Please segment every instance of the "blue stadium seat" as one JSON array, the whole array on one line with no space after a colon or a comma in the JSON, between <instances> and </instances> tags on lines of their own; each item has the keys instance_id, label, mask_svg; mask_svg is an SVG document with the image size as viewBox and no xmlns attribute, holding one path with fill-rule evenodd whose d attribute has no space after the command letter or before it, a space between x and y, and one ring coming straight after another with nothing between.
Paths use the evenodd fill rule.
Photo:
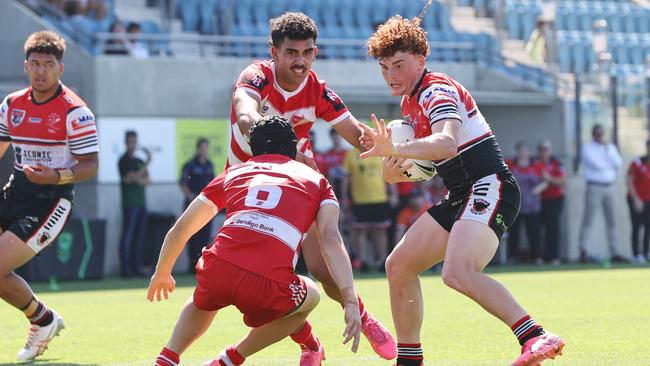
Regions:
<instances>
[{"instance_id":1,"label":"blue stadium seat","mask_svg":"<svg viewBox=\"0 0 650 366\"><path fill-rule=\"evenodd\" d=\"M567 31L557 31L557 57L561 72L566 73L571 72L571 49L570 49L568 33Z\"/></svg>"},{"instance_id":2,"label":"blue stadium seat","mask_svg":"<svg viewBox=\"0 0 650 366\"><path fill-rule=\"evenodd\" d=\"M628 51L629 55L629 59L631 64L644 64L645 60L641 42L637 33L629 33L625 35L625 45Z\"/></svg>"},{"instance_id":3,"label":"blue stadium seat","mask_svg":"<svg viewBox=\"0 0 650 366\"><path fill-rule=\"evenodd\" d=\"M254 36L267 36L269 33L269 19L271 18L270 13L270 0L252 0L246 2L250 11L252 11L253 20Z\"/></svg>"},{"instance_id":4,"label":"blue stadium seat","mask_svg":"<svg viewBox=\"0 0 650 366\"><path fill-rule=\"evenodd\" d=\"M368 16L371 12L373 5L373 0L351 0L357 3L354 8L353 13L354 20L358 28L359 36L361 38L366 38L370 36L374 31L374 27L369 16Z\"/></svg>"},{"instance_id":5,"label":"blue stadium seat","mask_svg":"<svg viewBox=\"0 0 650 366\"><path fill-rule=\"evenodd\" d=\"M521 6L514 4L510 4L506 6L505 14L506 20L506 27L508 31L508 37L511 39L518 39L521 32L520 27L518 6L519 7Z\"/></svg>"},{"instance_id":6,"label":"blue stadium seat","mask_svg":"<svg viewBox=\"0 0 650 366\"><path fill-rule=\"evenodd\" d=\"M215 12L216 0L201 0L199 5L200 25L200 32L204 34L216 34L216 23Z\"/></svg>"},{"instance_id":7,"label":"blue stadium seat","mask_svg":"<svg viewBox=\"0 0 650 366\"><path fill-rule=\"evenodd\" d=\"M398 14L404 17L405 17L405 13L404 12L405 8L404 6L405 1L401 0L388 0L388 12L389 16L398 15ZM416 1L411 1L414 2Z\"/></svg>"},{"instance_id":8,"label":"blue stadium seat","mask_svg":"<svg viewBox=\"0 0 650 366\"><path fill-rule=\"evenodd\" d=\"M607 21L608 27L608 31L613 32L622 32L622 24L621 13L620 15L618 4L614 3L608 2L605 8L605 17Z\"/></svg>"},{"instance_id":9,"label":"blue stadium seat","mask_svg":"<svg viewBox=\"0 0 650 366\"><path fill-rule=\"evenodd\" d=\"M192 32L197 31L200 19L199 8L200 0L179 0L177 4L178 9L178 13L182 21L182 27L183 31Z\"/></svg>"},{"instance_id":10,"label":"blue stadium seat","mask_svg":"<svg viewBox=\"0 0 650 366\"><path fill-rule=\"evenodd\" d=\"M585 1L581 1L576 4L576 16L578 24L577 25L578 30L585 31L591 31L593 23L593 17L592 12Z\"/></svg>"},{"instance_id":11,"label":"blue stadium seat","mask_svg":"<svg viewBox=\"0 0 650 366\"><path fill-rule=\"evenodd\" d=\"M373 1L373 5L371 8L371 12L369 13L370 17L373 27L377 25L382 23L388 19L389 15L388 9L390 0L377 0Z\"/></svg>"}]
</instances>

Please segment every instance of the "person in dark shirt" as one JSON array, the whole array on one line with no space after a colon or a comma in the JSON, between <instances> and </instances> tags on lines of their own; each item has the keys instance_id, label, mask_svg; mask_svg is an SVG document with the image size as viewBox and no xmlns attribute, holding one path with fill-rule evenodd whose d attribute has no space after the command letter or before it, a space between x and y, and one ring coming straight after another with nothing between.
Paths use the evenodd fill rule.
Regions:
<instances>
[{"instance_id":1,"label":"person in dark shirt","mask_svg":"<svg viewBox=\"0 0 650 366\"><path fill-rule=\"evenodd\" d=\"M187 208L194 199L201 193L202 189L210 183L215 176L212 162L208 159L209 147L209 141L205 138L201 138L197 140L196 149L196 154L192 159L185 163L183 167L179 184L182 191L185 197L185 202L184 207ZM209 222L191 238L188 244L188 253L190 257L190 263L189 272L194 273L196 264L201 255L203 247L210 242L211 226L211 222Z\"/></svg>"},{"instance_id":2,"label":"person in dark shirt","mask_svg":"<svg viewBox=\"0 0 650 366\"><path fill-rule=\"evenodd\" d=\"M151 154L146 148L142 148L146 156L146 162L134 155L137 147L137 132L129 130L125 135L126 152L119 160L119 170L121 178L121 189L123 220L122 231L120 242L121 275L124 277L139 276L143 275L141 268L141 251L147 224L147 217L145 187L150 183L147 167L151 161Z\"/></svg>"}]
</instances>

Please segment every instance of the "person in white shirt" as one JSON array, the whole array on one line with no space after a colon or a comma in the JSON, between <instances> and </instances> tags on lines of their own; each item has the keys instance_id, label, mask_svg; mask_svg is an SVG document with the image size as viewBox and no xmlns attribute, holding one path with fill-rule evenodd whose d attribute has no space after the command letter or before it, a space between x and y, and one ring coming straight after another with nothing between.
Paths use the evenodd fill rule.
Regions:
<instances>
[{"instance_id":1,"label":"person in white shirt","mask_svg":"<svg viewBox=\"0 0 650 366\"><path fill-rule=\"evenodd\" d=\"M615 218L615 209L618 198L618 194L615 184L623 161L615 145L604 140L604 127L597 123L592 130L592 141L582 146L581 153L581 169L586 182L585 206L580 236L580 261L598 261L598 259L588 251L589 235L593 222L595 212L598 210L598 205L602 206L605 217L608 241L611 259L616 260L624 259L617 250L618 240L618 230Z\"/></svg>"}]
</instances>

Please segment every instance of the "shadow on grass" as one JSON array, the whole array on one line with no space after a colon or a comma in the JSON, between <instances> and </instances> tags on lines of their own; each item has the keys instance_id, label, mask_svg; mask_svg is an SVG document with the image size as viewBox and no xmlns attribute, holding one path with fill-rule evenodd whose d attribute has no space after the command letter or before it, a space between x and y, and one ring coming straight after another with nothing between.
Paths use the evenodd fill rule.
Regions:
<instances>
[{"instance_id":1,"label":"shadow on grass","mask_svg":"<svg viewBox=\"0 0 650 366\"><path fill-rule=\"evenodd\" d=\"M60 282L54 285L46 283L30 283L33 289L37 293L65 292L70 291L99 291L140 289L144 291L147 287L149 282L149 278L131 278L127 279L117 278L105 278L107 279L81 282ZM504 273L524 273L547 272L578 271L609 270L644 269L650 269L648 266L629 264L611 264L611 268L605 268L599 264L583 264L572 263L559 266L512 265L491 265L484 272L489 273L497 274ZM196 283L195 277L191 275L179 275L174 277L177 283L177 287L193 287ZM386 277L385 273L379 272L371 272L369 273L355 273L355 279L381 279ZM441 267L439 265L421 274L424 276L439 276ZM0 363L0 366L10 365Z\"/></svg>"}]
</instances>

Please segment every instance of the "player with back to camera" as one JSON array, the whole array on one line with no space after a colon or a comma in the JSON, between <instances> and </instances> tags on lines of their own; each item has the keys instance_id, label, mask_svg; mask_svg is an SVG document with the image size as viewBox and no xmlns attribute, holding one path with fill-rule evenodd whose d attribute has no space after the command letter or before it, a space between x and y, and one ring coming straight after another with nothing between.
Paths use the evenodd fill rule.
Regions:
<instances>
[{"instance_id":1,"label":"player with back to camera","mask_svg":"<svg viewBox=\"0 0 650 366\"><path fill-rule=\"evenodd\" d=\"M443 260L442 279L446 285L469 297L511 328L522 347L521 354L512 366L539 366L542 361L560 355L565 343L561 338L543 329L513 297L503 285L482 273L495 254L500 238L516 218L520 203L519 188L504 162L501 152L488 124L468 91L460 84L445 74L432 72L426 68L426 57L429 53L426 33L420 26L420 18L408 20L396 15L380 26L368 41L368 54L378 60L382 74L393 96L402 96L401 107L403 118L412 124L416 132L416 140L403 143L393 143L384 121L372 116L374 129L365 126L361 142L368 149L361 157L383 156L382 174L387 182L394 183L406 180L402 174L405 158L431 159L450 194L440 203L433 206L410 227L387 260L386 268L389 282L392 313L398 341L397 366L418 366L424 364L420 336L423 317L423 303L419 274Z\"/></svg>"},{"instance_id":2,"label":"player with back to camera","mask_svg":"<svg viewBox=\"0 0 650 366\"><path fill-rule=\"evenodd\" d=\"M161 292L165 299L176 286L171 271L186 242L224 207L227 211L227 217L212 246L204 251L197 265L197 287L182 311L169 341L156 360L155 366L175 366L179 364L181 354L206 331L219 309L233 304L243 313L245 324L253 328L239 343L229 347L213 360L206 362L204 366L230 366L243 364L245 358L288 336L306 348L318 348L321 352L310 352L300 360L300 365L317 366L321 364L322 347L305 319L319 301L318 289L313 281L294 272L304 234L316 219L322 242L323 256L344 302L345 321L344 344L353 339L352 351L356 352L359 342L361 321L350 261L338 229L339 208L337 199L328 181L319 173L294 159L296 155L296 137L289 122L282 117L268 116L255 123L250 132L253 157L245 163L231 166L211 182L193 201L166 235L156 269L149 286L148 299L161 301Z\"/></svg>"},{"instance_id":3,"label":"player with back to camera","mask_svg":"<svg viewBox=\"0 0 650 366\"><path fill-rule=\"evenodd\" d=\"M65 66L61 61L66 48L65 41L53 31L35 32L27 38L24 46L25 56L24 69L29 79L30 87L8 95L0 105L0 158L4 155L11 144L15 155L13 172L0 194L0 296L5 301L25 314L31 325L27 341L16 357L21 361L30 361L44 352L53 338L64 328L63 318L38 300L27 283L13 271L28 262L56 240L66 224L72 209L74 183L95 177L98 167L98 154L97 134L94 116L81 99L60 81Z\"/></svg>"},{"instance_id":4,"label":"player with back to camera","mask_svg":"<svg viewBox=\"0 0 650 366\"><path fill-rule=\"evenodd\" d=\"M317 26L311 18L301 13L286 13L270 21L271 34L270 47L272 60L255 62L244 69L239 77L233 93L231 117L231 139L228 154L227 166L247 161L252 156L247 134L252 123L263 116L272 115L282 116L290 121L298 140L298 154L297 159L317 169L312 157L313 153L309 138L309 131L316 120L320 118L331 126L346 140L362 150L359 141L361 134L360 124L337 95L321 81L312 69L318 50L316 43L318 32ZM303 255L309 271L320 282L329 297L343 305L343 301L326 266L320 249L316 225L308 231L303 246ZM389 331L366 310L360 297L359 301L362 317L362 331L376 353L384 359L394 359L396 355L395 341ZM309 352L319 352L318 349L306 349L302 347L303 355L307 356Z\"/></svg>"}]
</instances>

